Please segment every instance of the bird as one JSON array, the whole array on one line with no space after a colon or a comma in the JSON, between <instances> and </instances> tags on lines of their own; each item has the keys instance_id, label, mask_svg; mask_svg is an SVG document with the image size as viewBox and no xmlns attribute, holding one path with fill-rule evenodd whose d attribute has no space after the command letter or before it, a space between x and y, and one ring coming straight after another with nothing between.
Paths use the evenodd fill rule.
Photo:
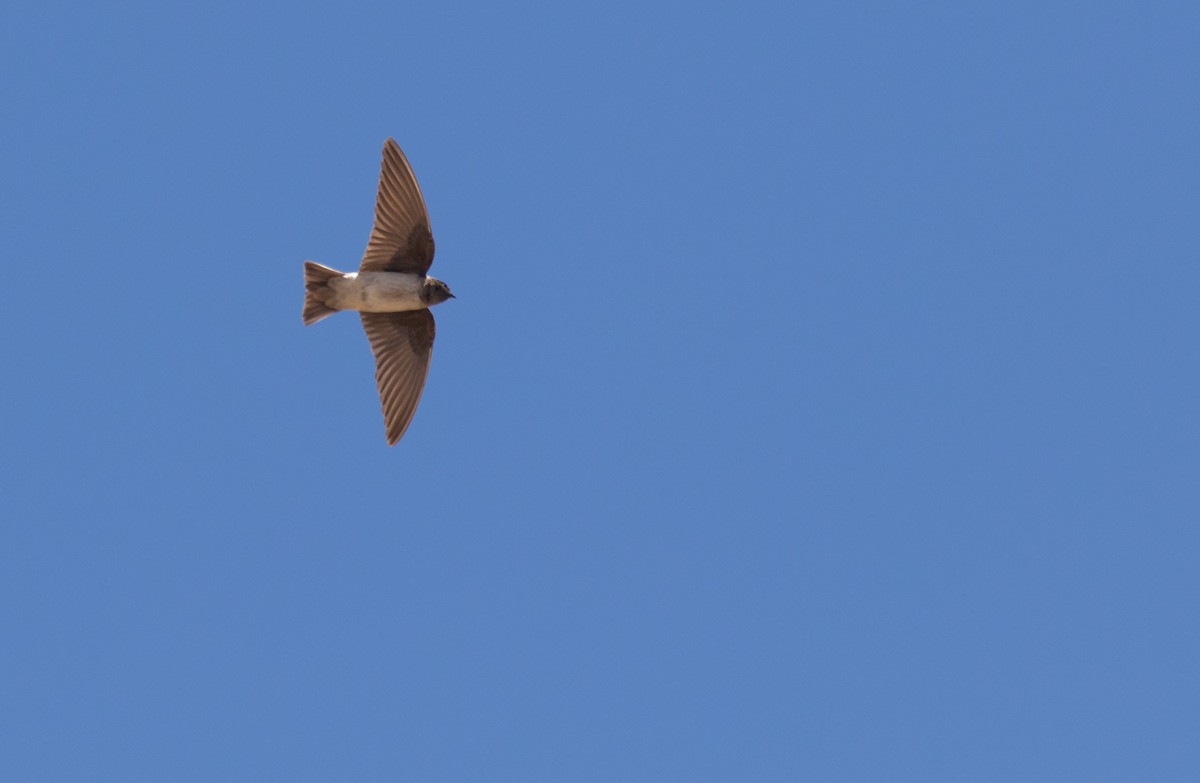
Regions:
<instances>
[{"instance_id":1,"label":"bird","mask_svg":"<svg viewBox=\"0 0 1200 783\"><path fill-rule=\"evenodd\" d=\"M435 320L429 308L455 297L446 283L427 274L433 260L435 247L426 206L414 172L398 144L390 137L384 142L373 229L357 272L346 273L310 260L304 262L305 295L302 316L305 325L313 324L340 310L358 311L375 359L377 384L381 402L388 446L394 446L406 432L417 408L426 381L435 335Z\"/></svg>"}]
</instances>

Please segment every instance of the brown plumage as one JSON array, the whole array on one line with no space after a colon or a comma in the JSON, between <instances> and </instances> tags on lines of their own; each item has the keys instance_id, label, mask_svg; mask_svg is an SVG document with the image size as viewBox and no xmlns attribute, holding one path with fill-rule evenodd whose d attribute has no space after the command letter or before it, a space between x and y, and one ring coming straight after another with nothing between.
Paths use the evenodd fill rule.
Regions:
<instances>
[{"instance_id":1,"label":"brown plumage","mask_svg":"<svg viewBox=\"0 0 1200 783\"><path fill-rule=\"evenodd\" d=\"M444 282L426 275L434 257L434 244L424 200L412 169L396 142L390 138L385 141L373 229L358 272L349 275L311 261L305 262L305 299L303 318L305 324L314 323L340 309L358 309L376 361L376 379L384 416L388 445L394 445L405 433L417 408L427 375L436 328L434 318L428 307L454 297Z\"/></svg>"}]
</instances>

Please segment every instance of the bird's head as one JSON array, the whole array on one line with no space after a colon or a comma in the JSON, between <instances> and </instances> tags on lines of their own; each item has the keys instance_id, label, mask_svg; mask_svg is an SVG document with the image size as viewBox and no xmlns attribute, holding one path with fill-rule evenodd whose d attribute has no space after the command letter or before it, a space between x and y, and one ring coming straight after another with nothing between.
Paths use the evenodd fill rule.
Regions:
<instances>
[{"instance_id":1,"label":"bird's head","mask_svg":"<svg viewBox=\"0 0 1200 783\"><path fill-rule=\"evenodd\" d=\"M448 287L446 283L435 278L427 277L421 292L421 298L430 306L435 305L455 297Z\"/></svg>"}]
</instances>

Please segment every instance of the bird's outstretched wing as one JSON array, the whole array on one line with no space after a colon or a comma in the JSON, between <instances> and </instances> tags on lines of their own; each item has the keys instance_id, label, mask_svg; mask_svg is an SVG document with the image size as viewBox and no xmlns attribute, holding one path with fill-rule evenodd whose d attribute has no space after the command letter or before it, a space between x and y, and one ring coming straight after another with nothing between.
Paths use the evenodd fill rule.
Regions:
<instances>
[{"instance_id":1,"label":"bird's outstretched wing","mask_svg":"<svg viewBox=\"0 0 1200 783\"><path fill-rule=\"evenodd\" d=\"M406 431L418 405L426 379L435 335L435 319L428 309L390 313L359 313L376 360L376 377L385 422L388 445L395 445Z\"/></svg>"},{"instance_id":2,"label":"bird's outstretched wing","mask_svg":"<svg viewBox=\"0 0 1200 783\"><path fill-rule=\"evenodd\" d=\"M426 275L433 259L435 248L425 203L415 176L405 156L395 141L389 137L384 144L374 223L369 242L360 265L360 271L389 271Z\"/></svg>"}]
</instances>

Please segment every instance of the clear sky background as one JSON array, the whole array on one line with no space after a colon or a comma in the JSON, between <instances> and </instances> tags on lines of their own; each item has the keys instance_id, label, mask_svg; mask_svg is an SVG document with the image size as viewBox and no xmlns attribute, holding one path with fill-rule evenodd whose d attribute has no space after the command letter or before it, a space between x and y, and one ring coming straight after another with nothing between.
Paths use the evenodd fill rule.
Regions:
<instances>
[{"instance_id":1,"label":"clear sky background","mask_svg":"<svg viewBox=\"0 0 1200 783\"><path fill-rule=\"evenodd\" d=\"M1196 348L1200 317L1200 6L1194 3L869 3L823 2L17 3L0 11L0 258L3 263L0 353L0 779L7 781L1195 781L1200 773L1200 381ZM301 326L302 260L355 269L370 230L382 141L396 137L419 175L439 247L433 269L459 296L436 310L439 333L423 403L403 442L387 448L367 342L353 314Z\"/></svg>"}]
</instances>

